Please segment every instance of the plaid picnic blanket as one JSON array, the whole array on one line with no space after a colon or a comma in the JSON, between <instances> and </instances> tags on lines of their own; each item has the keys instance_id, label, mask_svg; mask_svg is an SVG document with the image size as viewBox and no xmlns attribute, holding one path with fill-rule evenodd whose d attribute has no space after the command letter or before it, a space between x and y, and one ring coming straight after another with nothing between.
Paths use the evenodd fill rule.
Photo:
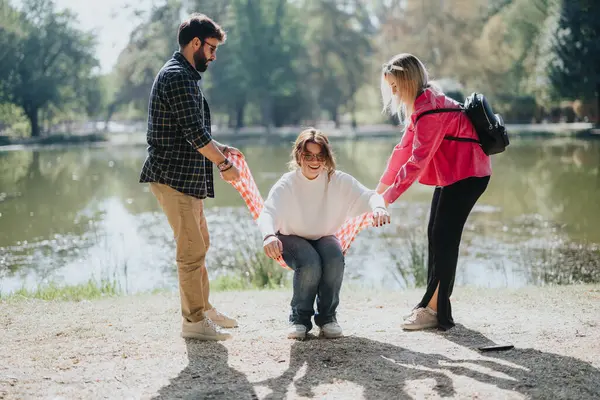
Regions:
<instances>
[{"instance_id":1,"label":"plaid picnic blanket","mask_svg":"<svg viewBox=\"0 0 600 400\"><path fill-rule=\"evenodd\" d=\"M264 202L259 190L254 180L250 170L244 158L236 155L231 154L229 157L233 164L237 167L240 172L240 179L235 182L230 182L234 188L238 191L245 202L254 220L258 218L264 206ZM347 219L335 235L340 241L344 255L360 231L371 224L372 220L372 211L352 218ZM280 257L277 261L282 267L289 269L284 260Z\"/></svg>"}]
</instances>

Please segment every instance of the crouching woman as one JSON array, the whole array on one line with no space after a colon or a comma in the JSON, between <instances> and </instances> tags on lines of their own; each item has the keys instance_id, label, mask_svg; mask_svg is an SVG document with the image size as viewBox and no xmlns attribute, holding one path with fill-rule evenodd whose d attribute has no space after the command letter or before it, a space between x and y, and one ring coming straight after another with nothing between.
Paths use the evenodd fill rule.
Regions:
<instances>
[{"instance_id":1,"label":"crouching woman","mask_svg":"<svg viewBox=\"0 0 600 400\"><path fill-rule=\"evenodd\" d=\"M335 338L343 336L343 331L337 321L336 316L345 265L344 256L340 242L335 234L347 219L368 212L373 211L373 226L381 226L391 221L382 196L373 190L369 190L350 175L336 169L336 162L327 136L316 129L307 129L300 133L292 150L290 163L291 171L283 175L271 189L258 221L264 240L264 251L270 258L277 259L281 257L294 272L288 338L303 340L312 328L311 318L320 329L320 335L326 338ZM314 306L316 299L316 313Z\"/></svg>"}]
</instances>

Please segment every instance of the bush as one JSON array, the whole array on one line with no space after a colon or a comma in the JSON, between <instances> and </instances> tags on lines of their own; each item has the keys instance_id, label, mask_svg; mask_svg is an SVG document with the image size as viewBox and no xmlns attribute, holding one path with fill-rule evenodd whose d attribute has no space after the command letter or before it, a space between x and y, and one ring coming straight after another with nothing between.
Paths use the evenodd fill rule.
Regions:
<instances>
[{"instance_id":1,"label":"bush","mask_svg":"<svg viewBox=\"0 0 600 400\"><path fill-rule=\"evenodd\" d=\"M537 113L538 107L535 98L532 96L499 95L495 101L492 104L495 113L501 114L506 123L531 123Z\"/></svg>"},{"instance_id":2,"label":"bush","mask_svg":"<svg viewBox=\"0 0 600 400\"><path fill-rule=\"evenodd\" d=\"M561 122L560 121L561 111L560 107L556 106L550 108L549 116L550 122L555 123Z\"/></svg>"},{"instance_id":3,"label":"bush","mask_svg":"<svg viewBox=\"0 0 600 400\"><path fill-rule=\"evenodd\" d=\"M563 122L571 123L575 122L576 118L576 114L573 107L573 103L571 102L561 102L560 107L560 121Z\"/></svg>"},{"instance_id":4,"label":"bush","mask_svg":"<svg viewBox=\"0 0 600 400\"><path fill-rule=\"evenodd\" d=\"M460 91L447 91L449 92L445 92L446 96L447 96L461 103L464 103L465 97L465 95Z\"/></svg>"},{"instance_id":5,"label":"bush","mask_svg":"<svg viewBox=\"0 0 600 400\"><path fill-rule=\"evenodd\" d=\"M599 122L597 105L595 101L584 102L580 100L573 101L573 110L574 112L580 120L594 122L598 123Z\"/></svg>"}]
</instances>

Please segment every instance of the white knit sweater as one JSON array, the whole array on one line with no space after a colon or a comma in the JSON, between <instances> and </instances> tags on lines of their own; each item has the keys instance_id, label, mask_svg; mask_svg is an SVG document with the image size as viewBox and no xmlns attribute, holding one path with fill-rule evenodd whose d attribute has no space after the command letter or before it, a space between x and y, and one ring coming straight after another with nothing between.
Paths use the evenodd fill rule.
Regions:
<instances>
[{"instance_id":1,"label":"white knit sweater","mask_svg":"<svg viewBox=\"0 0 600 400\"><path fill-rule=\"evenodd\" d=\"M316 179L310 180L305 177L299 169L283 175L270 191L263 210L258 219L259 227L264 237L270 234L296 235L311 240L315 240L325 236L332 235L342 226L346 219L371 211L378 207L385 208L384 198L373 190L368 189L350 175L340 171L335 171L329 180L326 172L321 173Z\"/></svg>"}]
</instances>

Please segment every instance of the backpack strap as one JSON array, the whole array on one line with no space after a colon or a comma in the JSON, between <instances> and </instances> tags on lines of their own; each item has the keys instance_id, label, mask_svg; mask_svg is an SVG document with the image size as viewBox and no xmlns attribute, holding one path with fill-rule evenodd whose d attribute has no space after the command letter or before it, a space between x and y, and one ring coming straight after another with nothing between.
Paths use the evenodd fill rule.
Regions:
<instances>
[{"instance_id":1,"label":"backpack strap","mask_svg":"<svg viewBox=\"0 0 600 400\"><path fill-rule=\"evenodd\" d=\"M462 107L460 108L442 108L429 110L422 113L417 116L415 120L414 125L415 125L421 117L430 114L442 113L447 112L466 112ZM443 139L448 140L462 142L471 142L480 144L480 141L470 138L455 137L453 136L445 135Z\"/></svg>"},{"instance_id":2,"label":"backpack strap","mask_svg":"<svg viewBox=\"0 0 600 400\"><path fill-rule=\"evenodd\" d=\"M420 118L426 115L431 114L441 113L448 112L464 112L464 109L460 108L441 108L437 109L434 109L426 111L418 115L416 119L414 124L416 125L416 124Z\"/></svg>"}]
</instances>

